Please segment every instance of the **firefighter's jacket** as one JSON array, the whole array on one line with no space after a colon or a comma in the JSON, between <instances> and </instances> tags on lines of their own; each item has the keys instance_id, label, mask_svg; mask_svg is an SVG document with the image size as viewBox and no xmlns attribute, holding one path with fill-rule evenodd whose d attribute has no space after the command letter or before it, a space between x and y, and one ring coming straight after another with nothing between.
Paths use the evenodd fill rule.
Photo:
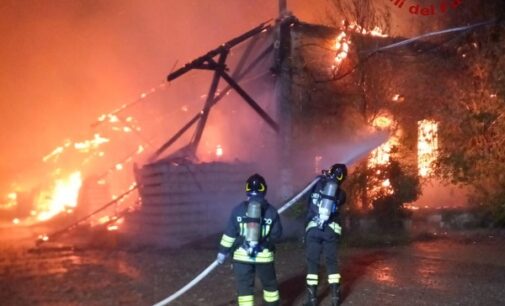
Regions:
<instances>
[{"instance_id":1,"label":"firefighter's jacket","mask_svg":"<svg viewBox=\"0 0 505 306\"><path fill-rule=\"evenodd\" d=\"M282 227L277 210L262 198L260 201L261 205L260 236L258 246L258 253L254 256L250 256L247 252L244 246L247 228L247 224L250 220L246 214L248 205L248 201L244 201L233 209L228 223L221 240L219 248L220 252L226 254L233 252L233 261L249 263L269 263L274 261L274 251L275 247L274 243L278 241L282 234Z\"/></svg>"},{"instance_id":2,"label":"firefighter's jacket","mask_svg":"<svg viewBox=\"0 0 505 306\"><path fill-rule=\"evenodd\" d=\"M308 203L308 211L306 221L306 231L319 226L317 219L319 215L319 211L318 202L321 197L321 193L324 188L326 183L330 179L325 176L320 176L320 180L316 184L311 191ZM331 214L329 219L324 223L323 228L330 227L336 234L341 235L341 229L339 215L340 207L345 204L346 198L346 192L339 187L336 192L334 202L334 206L335 210Z\"/></svg>"}]
</instances>

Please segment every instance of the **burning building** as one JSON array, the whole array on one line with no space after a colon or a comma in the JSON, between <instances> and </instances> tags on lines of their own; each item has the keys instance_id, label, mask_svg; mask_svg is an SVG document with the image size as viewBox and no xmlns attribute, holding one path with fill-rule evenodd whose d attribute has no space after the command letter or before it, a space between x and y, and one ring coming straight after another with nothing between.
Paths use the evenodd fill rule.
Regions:
<instances>
[{"instance_id":1,"label":"burning building","mask_svg":"<svg viewBox=\"0 0 505 306\"><path fill-rule=\"evenodd\" d=\"M180 102L170 111L176 130L162 129L168 118L148 111L142 117L130 115L131 111L167 88L165 83L144 92L136 100L98 118L95 127L107 128L107 133L96 133L88 140L66 142L44 157L44 162L57 165L66 151L87 155L74 167L84 171L61 174L67 181L72 197L52 202L51 207L37 208L36 214L45 219L49 214L72 210L81 213L84 220L106 225L112 230L119 229L133 241L164 246L175 245L219 231L224 219L219 211L226 211L243 196L243 181L252 172L265 171L279 194L271 194L274 200L284 199L314 174L313 167L324 168L335 162L351 162L352 149L338 147L381 129L390 132L390 140L374 152L368 164L372 167L388 164L393 153L405 163L419 167L419 175L430 175L430 165L436 157L436 111L423 102L430 99L435 106L437 100L451 98L444 88L449 79L437 65L448 60L451 50L438 47L437 43L417 42L391 52L380 51L380 47L393 44L404 39L397 37L389 37L378 28L366 29L355 23L346 22L330 27L305 23L286 13L274 23L264 23L208 52L169 74L167 78L172 90L176 89L189 71L197 71L211 75L208 90L192 103ZM386 179L371 187L369 197L375 192L388 192L390 183ZM393 152L399 147L403 148L400 155ZM436 74L440 76L435 81L430 77ZM234 104L223 105L227 99ZM112 147L111 142L120 144Z\"/></svg>"}]
</instances>

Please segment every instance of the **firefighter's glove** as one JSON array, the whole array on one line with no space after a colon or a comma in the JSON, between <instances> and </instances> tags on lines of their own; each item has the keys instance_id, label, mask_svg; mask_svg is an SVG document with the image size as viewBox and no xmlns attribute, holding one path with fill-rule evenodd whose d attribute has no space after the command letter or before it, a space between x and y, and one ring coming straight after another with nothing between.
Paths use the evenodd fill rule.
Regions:
<instances>
[{"instance_id":1,"label":"firefighter's glove","mask_svg":"<svg viewBox=\"0 0 505 306\"><path fill-rule=\"evenodd\" d=\"M227 254L222 253L218 253L216 260L219 264L223 264L228 256Z\"/></svg>"}]
</instances>

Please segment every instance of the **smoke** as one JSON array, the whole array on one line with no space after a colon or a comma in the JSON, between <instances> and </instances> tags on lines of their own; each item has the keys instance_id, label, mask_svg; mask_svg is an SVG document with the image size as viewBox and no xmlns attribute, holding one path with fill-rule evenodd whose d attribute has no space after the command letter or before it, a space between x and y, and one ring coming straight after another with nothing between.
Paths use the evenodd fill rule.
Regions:
<instances>
[{"instance_id":1,"label":"smoke","mask_svg":"<svg viewBox=\"0 0 505 306\"><path fill-rule=\"evenodd\" d=\"M94 132L89 127L100 114L108 112L134 99L147 90L163 81L174 65L178 67L234 36L239 34L276 15L276 4L265 0L252 2L243 0L207 1L173 1L155 0L146 2L130 1L56 1L46 2L30 1L3 1L0 7L0 30L2 37L0 80L1 109L0 120L3 125L1 132L0 162L1 180L3 187L15 177L20 181L24 180L39 163L41 158L69 138L74 139L85 138ZM139 107L137 113L146 112L165 114L187 105L187 115L181 112L165 117L158 126L145 127L145 136L155 143L166 140L190 115L202 108L203 102L199 95L207 93L209 83L206 72L190 72L185 81L172 84L156 101L145 100L146 107Z\"/></svg>"},{"instance_id":2,"label":"smoke","mask_svg":"<svg viewBox=\"0 0 505 306\"><path fill-rule=\"evenodd\" d=\"M355 133L351 133L347 134L343 133L337 135L334 141L329 142L325 139L321 138L314 147L307 147L296 161L296 172L305 177L304 181L308 180L307 173L318 175L322 169L327 169L336 163L341 163L345 164L349 167L351 167L362 159L367 157L369 153L387 141L390 136L387 132L381 131L371 131L367 128L363 128L363 130Z\"/></svg>"},{"instance_id":3,"label":"smoke","mask_svg":"<svg viewBox=\"0 0 505 306\"><path fill-rule=\"evenodd\" d=\"M49 1L28 0L24 1L4 0L0 6L0 33L2 37L0 80L0 121L3 125L0 131L0 193L11 191L8 184L14 180L25 181L39 165L42 157L69 138L73 140L87 138L96 131L89 127L100 114L108 112L136 98L142 93L163 81L174 65L178 67L229 39L246 31L261 22L277 16L277 2L269 0L224 0L220 1L202 0L154 0L143 2L135 1L103 0ZM209 86L209 72L190 72L181 80L177 80L162 93L145 101L136 109L135 116L155 118L152 122L144 122L143 135L154 147L167 139L196 112L200 110L205 100L199 97L206 94ZM211 115L207 148L202 148L206 153L221 142L230 157L244 155L230 152L230 148L242 147L244 151L252 152L243 143L270 132L245 103L238 98L228 102ZM310 1L294 0L288 2L289 9L303 21L322 23L327 12L327 0ZM235 109L233 126L254 124L253 133L242 136L238 147L233 131L228 129L225 134L213 137L211 135L215 122L229 120L229 110L232 104L244 110ZM269 99L260 92L255 97L268 108ZM243 114L247 114L246 119L236 119Z\"/></svg>"}]
</instances>

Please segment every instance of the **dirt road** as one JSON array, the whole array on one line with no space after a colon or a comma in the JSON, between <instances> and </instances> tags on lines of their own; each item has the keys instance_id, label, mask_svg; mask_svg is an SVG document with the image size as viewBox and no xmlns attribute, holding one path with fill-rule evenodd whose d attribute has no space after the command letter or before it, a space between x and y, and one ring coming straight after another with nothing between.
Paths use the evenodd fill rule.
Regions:
<instances>
[{"instance_id":1,"label":"dirt road","mask_svg":"<svg viewBox=\"0 0 505 306\"><path fill-rule=\"evenodd\" d=\"M215 258L215 250L211 248L185 249L180 251L96 249L72 249L65 246L57 246L41 251L11 240L7 243L0 241L0 305L151 305L178 289L209 264ZM504 235L481 234L413 243L407 246L369 249L346 248L342 253L342 270L344 286L344 305L505 305L505 239ZM284 243L279 246L277 257L277 269L283 305L300 305L304 292L304 263L302 246L297 243ZM219 268L194 289L170 305L234 305L235 292L233 278L229 263ZM329 301L328 291L324 283L320 289L321 305L326 305Z\"/></svg>"}]
</instances>

